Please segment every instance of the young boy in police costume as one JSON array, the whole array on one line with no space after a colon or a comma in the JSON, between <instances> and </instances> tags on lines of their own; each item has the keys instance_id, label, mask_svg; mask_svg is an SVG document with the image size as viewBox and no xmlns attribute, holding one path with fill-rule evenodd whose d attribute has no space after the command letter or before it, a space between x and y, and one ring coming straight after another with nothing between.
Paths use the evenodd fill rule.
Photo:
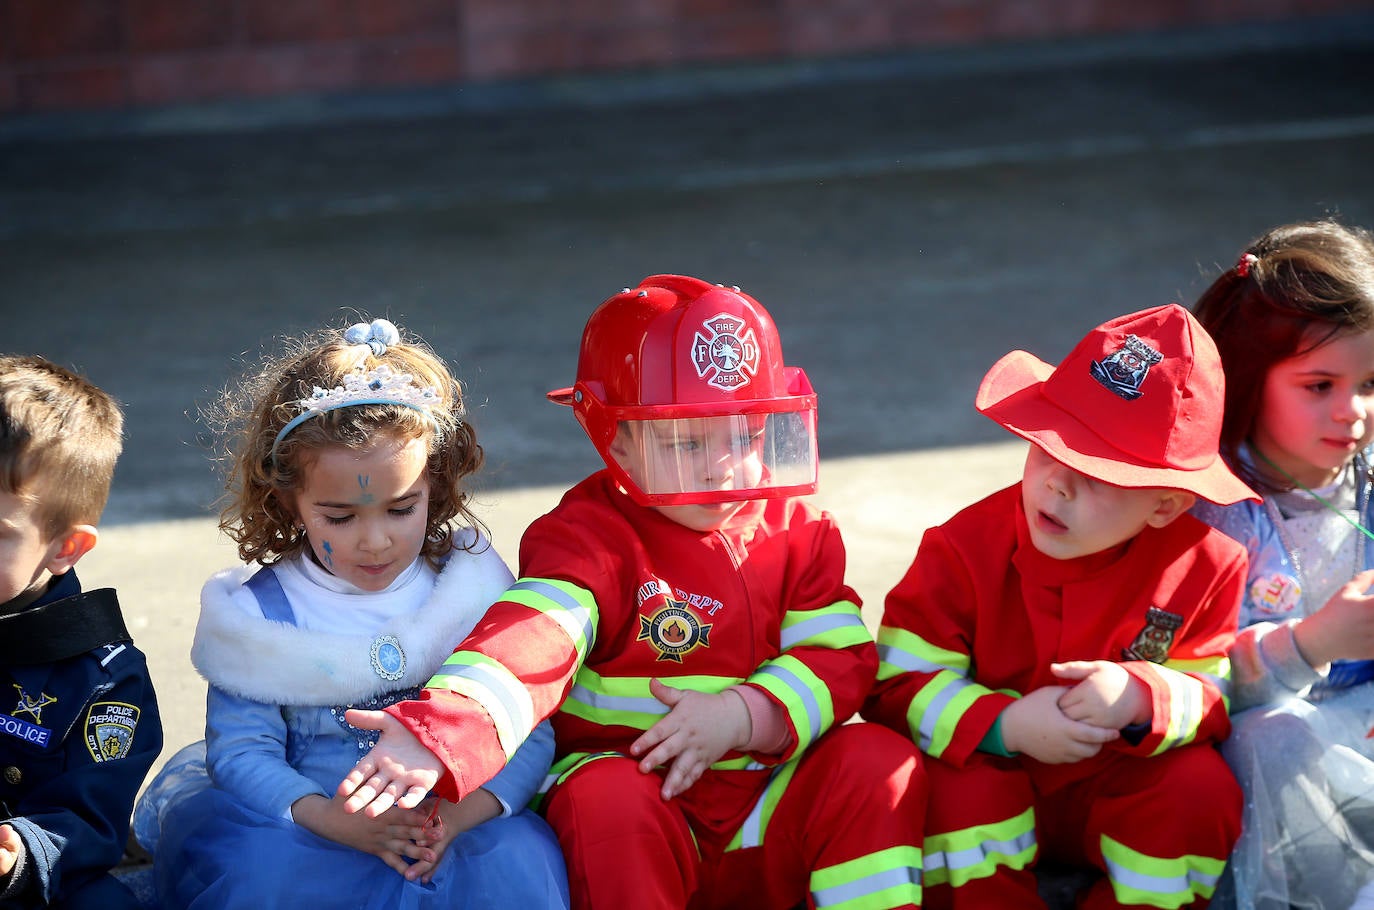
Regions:
<instances>
[{"instance_id":1,"label":"young boy in police costume","mask_svg":"<svg viewBox=\"0 0 1374 910\"><path fill-rule=\"evenodd\" d=\"M791 908L801 903L907 909L920 903L925 782L914 745L877 725L842 723L857 710L874 677L878 658L854 592L844 581L844 547L832 519L801 499L816 486L815 395L801 369L784 366L777 328L757 301L738 290L683 276L655 275L603 302L585 325L575 385L549 395L571 407L606 464L528 529L521 543L520 577L414 701L350 721L383 730L382 740L340 787L352 807L378 813L394 800L414 800L436 782L449 799L482 782L542 717L552 714L557 744L552 786L543 807L566 855L573 908Z\"/></svg>"},{"instance_id":2,"label":"young boy in police costume","mask_svg":"<svg viewBox=\"0 0 1374 910\"><path fill-rule=\"evenodd\" d=\"M97 542L96 524L106 502L122 440L122 415L115 401L86 379L37 356L0 356L0 908L58 907L115 910L140 906L131 892L109 873L123 855L135 795L162 746L161 721L145 661L127 633L113 589L84 592L72 568Z\"/></svg>"}]
</instances>

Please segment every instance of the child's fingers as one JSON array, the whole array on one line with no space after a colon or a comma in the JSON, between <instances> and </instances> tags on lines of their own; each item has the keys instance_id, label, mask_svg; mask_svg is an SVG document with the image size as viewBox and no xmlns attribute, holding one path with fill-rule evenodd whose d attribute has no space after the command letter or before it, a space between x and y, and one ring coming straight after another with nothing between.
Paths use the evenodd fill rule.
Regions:
<instances>
[{"instance_id":1,"label":"child's fingers","mask_svg":"<svg viewBox=\"0 0 1374 910\"><path fill-rule=\"evenodd\" d=\"M1063 679L1082 680L1091 674L1094 668L1093 661L1068 661L1061 663L1051 663L1050 668L1052 673L1057 677Z\"/></svg>"},{"instance_id":2,"label":"child's fingers","mask_svg":"<svg viewBox=\"0 0 1374 910\"><path fill-rule=\"evenodd\" d=\"M650 683L651 694L662 703L672 708L683 698L684 691L670 686L655 678L651 678Z\"/></svg>"}]
</instances>

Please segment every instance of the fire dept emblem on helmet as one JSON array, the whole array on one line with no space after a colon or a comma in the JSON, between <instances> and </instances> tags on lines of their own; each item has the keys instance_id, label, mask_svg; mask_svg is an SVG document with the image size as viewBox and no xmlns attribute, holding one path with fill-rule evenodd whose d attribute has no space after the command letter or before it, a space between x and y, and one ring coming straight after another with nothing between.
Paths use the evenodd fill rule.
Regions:
<instances>
[{"instance_id":1,"label":"fire dept emblem on helmet","mask_svg":"<svg viewBox=\"0 0 1374 910\"><path fill-rule=\"evenodd\" d=\"M1092 361L1090 368L1091 375L1112 392L1125 400L1134 400L1142 395L1140 388L1147 375L1150 367L1162 361L1162 355L1134 335L1129 335L1118 350L1101 361Z\"/></svg>"},{"instance_id":2,"label":"fire dept emblem on helmet","mask_svg":"<svg viewBox=\"0 0 1374 910\"><path fill-rule=\"evenodd\" d=\"M1147 609L1145 626L1137 636L1133 643L1122 651L1123 660L1146 660L1157 663L1164 663L1167 659L1176 631L1182 624L1183 618L1180 614L1172 613L1152 606Z\"/></svg>"},{"instance_id":3,"label":"fire dept emblem on helmet","mask_svg":"<svg viewBox=\"0 0 1374 910\"><path fill-rule=\"evenodd\" d=\"M710 624L703 625L681 602L668 600L667 605L649 617L640 616L640 629L636 641L646 640L660 653L656 660L668 660L682 663L682 656L700 646L709 647Z\"/></svg>"},{"instance_id":4,"label":"fire dept emblem on helmet","mask_svg":"<svg viewBox=\"0 0 1374 910\"><path fill-rule=\"evenodd\" d=\"M723 391L731 391L744 387L757 372L761 352L753 330L742 319L722 312L706 320L695 334L692 345L692 360L699 378L707 379L707 384Z\"/></svg>"}]
</instances>

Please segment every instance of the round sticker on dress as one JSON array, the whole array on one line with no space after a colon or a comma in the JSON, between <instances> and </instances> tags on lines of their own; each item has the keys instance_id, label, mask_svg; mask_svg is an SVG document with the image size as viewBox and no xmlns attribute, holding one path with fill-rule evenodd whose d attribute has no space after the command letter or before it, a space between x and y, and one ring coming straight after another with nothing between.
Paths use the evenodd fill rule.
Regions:
<instances>
[{"instance_id":1,"label":"round sticker on dress","mask_svg":"<svg viewBox=\"0 0 1374 910\"><path fill-rule=\"evenodd\" d=\"M1288 614L1298 605L1301 595L1301 586L1296 578L1282 573L1274 573L1258 577L1250 585L1250 599L1258 611L1266 614L1275 615Z\"/></svg>"}]
</instances>

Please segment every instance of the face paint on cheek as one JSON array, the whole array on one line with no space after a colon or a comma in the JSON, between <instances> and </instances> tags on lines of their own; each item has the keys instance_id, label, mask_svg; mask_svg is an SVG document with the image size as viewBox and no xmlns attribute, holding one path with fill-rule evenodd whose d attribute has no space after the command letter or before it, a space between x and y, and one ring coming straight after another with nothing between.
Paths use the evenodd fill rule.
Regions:
<instances>
[{"instance_id":1,"label":"face paint on cheek","mask_svg":"<svg viewBox=\"0 0 1374 910\"><path fill-rule=\"evenodd\" d=\"M321 546L324 554L324 561L327 568L332 568L334 562L332 556L333 548L331 542L327 540L324 540Z\"/></svg>"},{"instance_id":2,"label":"face paint on cheek","mask_svg":"<svg viewBox=\"0 0 1374 910\"><path fill-rule=\"evenodd\" d=\"M374 497L366 491L370 483L370 476L366 475L358 475L357 479L361 494L357 503L363 505L373 503Z\"/></svg>"}]
</instances>

